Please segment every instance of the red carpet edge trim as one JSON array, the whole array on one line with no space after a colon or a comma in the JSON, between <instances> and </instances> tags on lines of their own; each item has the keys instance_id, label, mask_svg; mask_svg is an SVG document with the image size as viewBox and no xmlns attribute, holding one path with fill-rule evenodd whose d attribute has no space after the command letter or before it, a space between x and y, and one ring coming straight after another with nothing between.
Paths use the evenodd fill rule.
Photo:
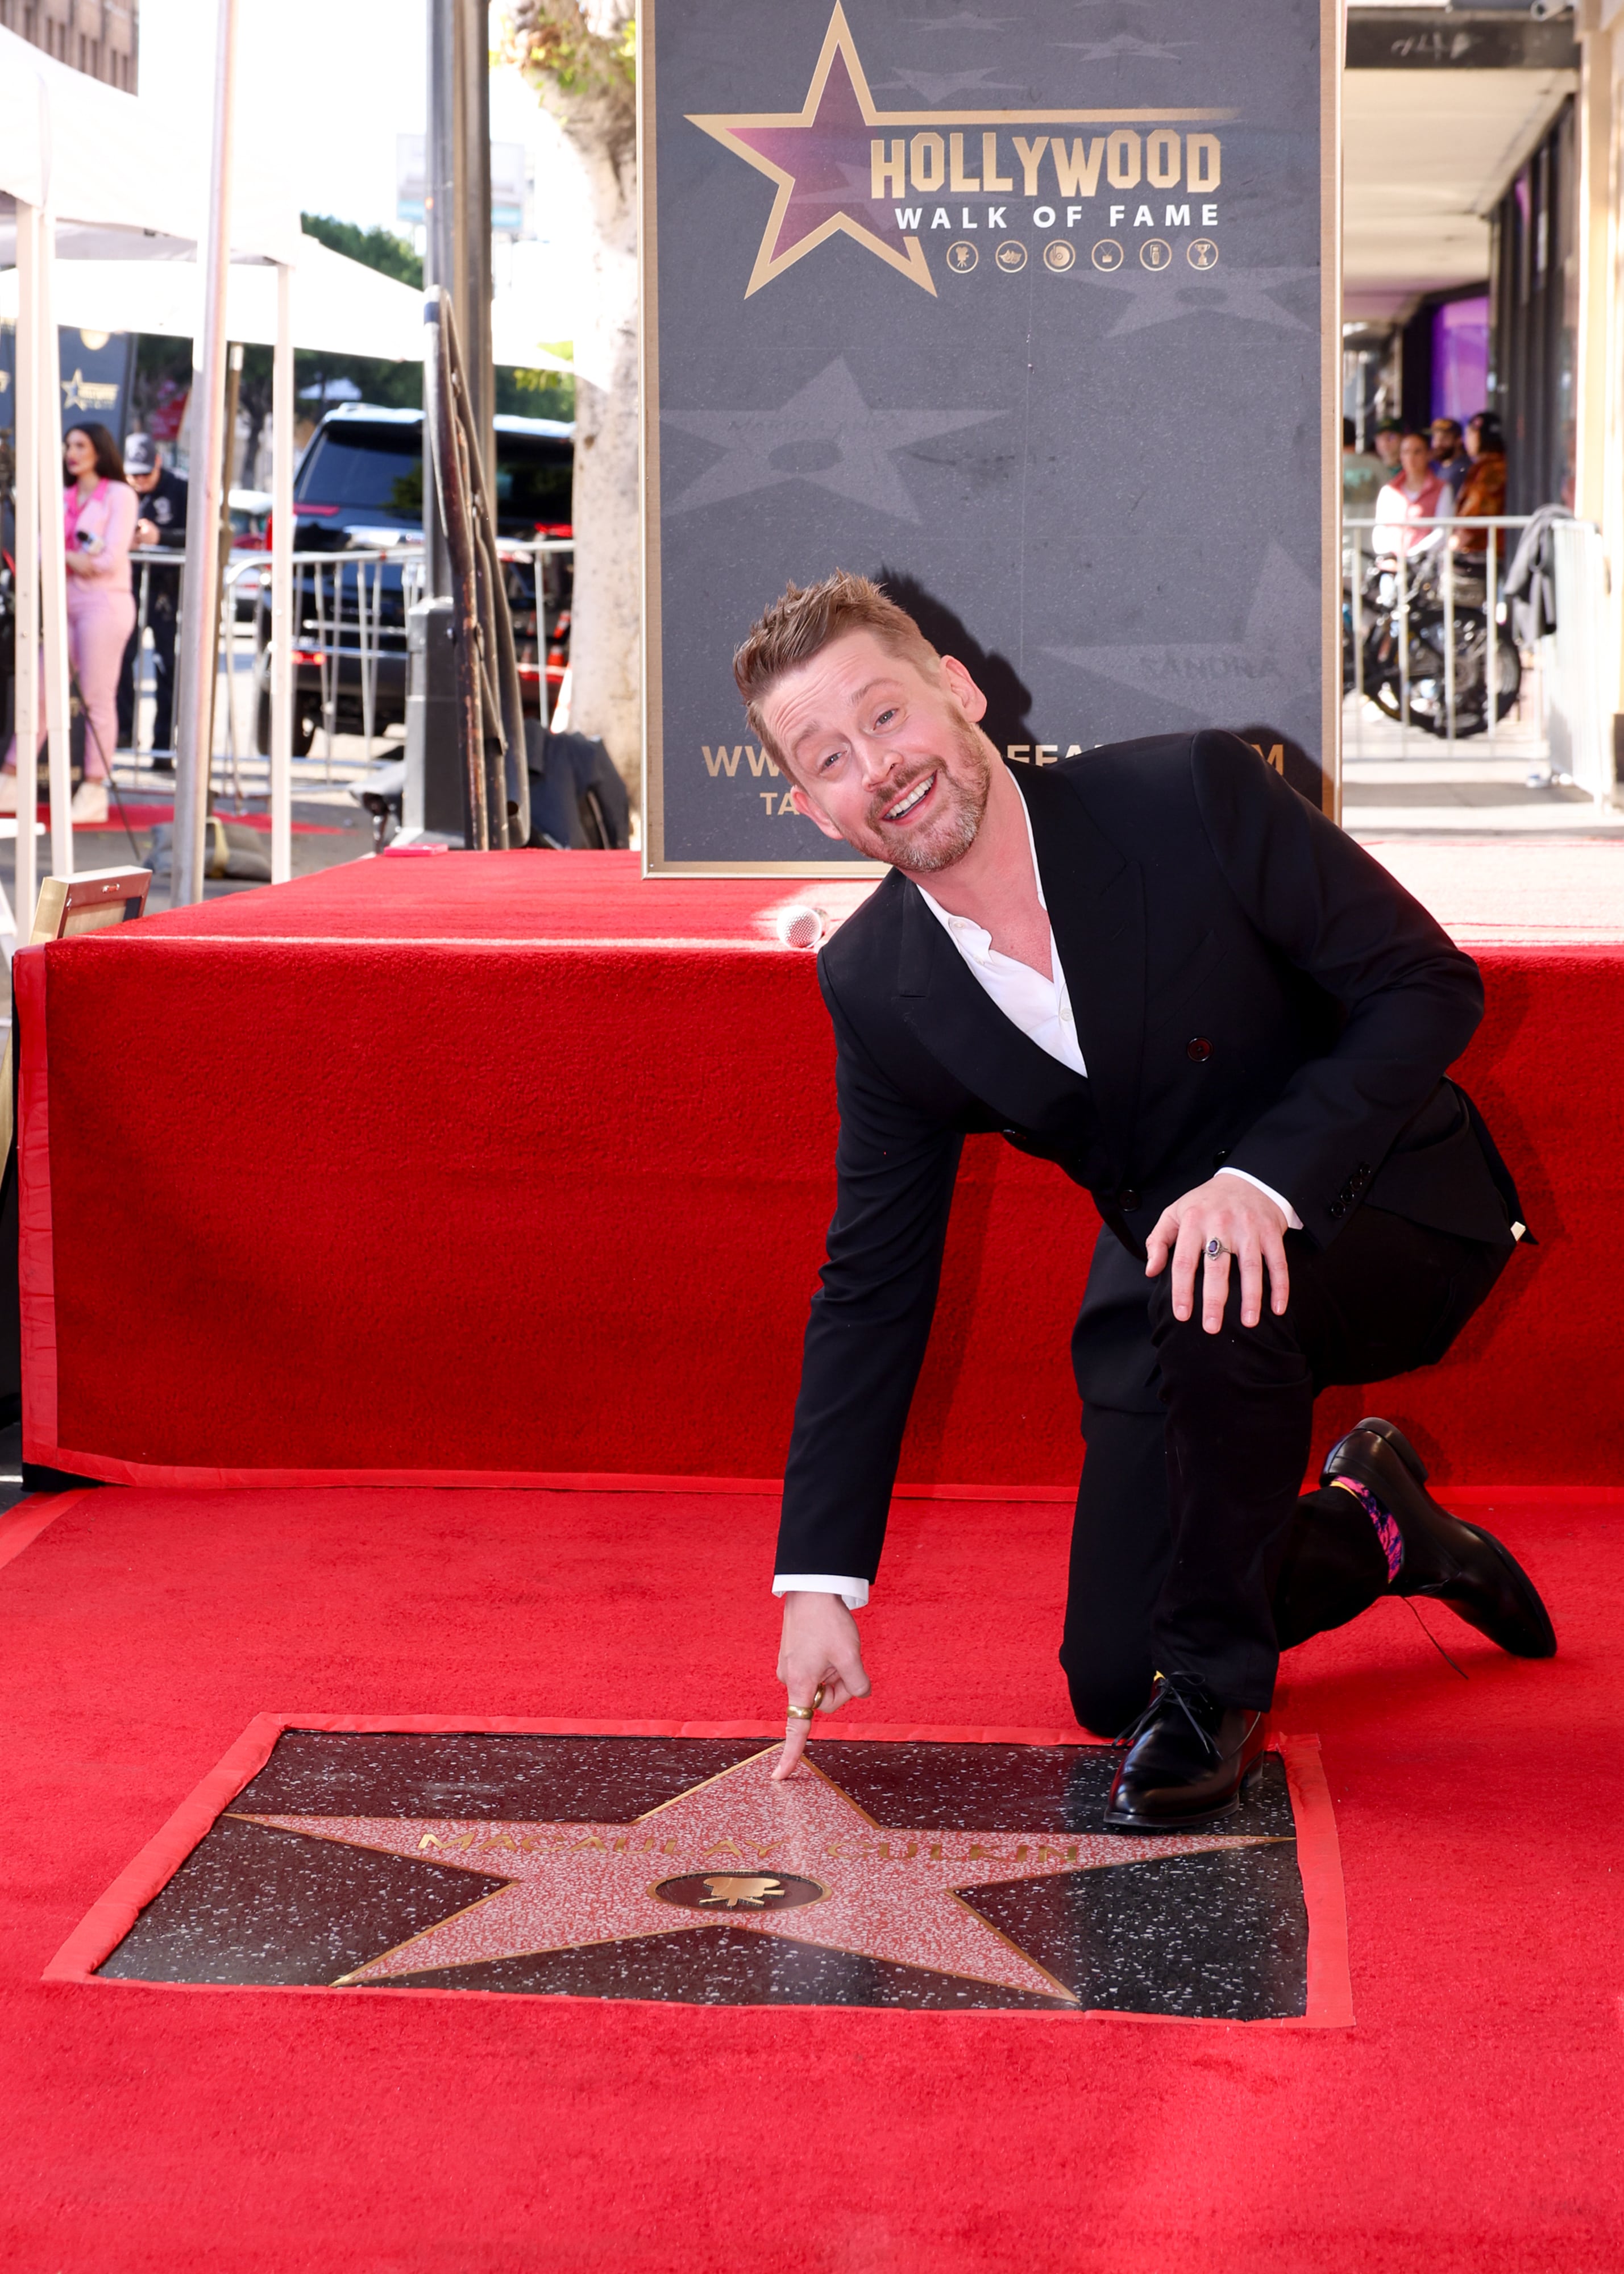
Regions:
<instances>
[{"instance_id":1,"label":"red carpet edge trim","mask_svg":"<svg viewBox=\"0 0 1624 2274\"><path fill-rule=\"evenodd\" d=\"M111 1485L171 1490L429 1488L613 1493L658 1492L774 1497L782 1492L782 1480L693 1474L474 1470L402 1470L373 1468L278 1469L138 1463L46 1442L31 1425L28 1386L34 1367L48 1386L54 1412L56 1352L53 1329L48 1352L33 1352L25 1335L25 1447L29 1461ZM1473 1505L1624 1505L1624 1484L1485 1485L1440 1481L1437 1488L1446 1500ZM893 1499L977 1502L1041 1502L1069 1504L1076 1499L1076 1483L898 1483L893 1487ZM49 1198L43 1209L49 1283ZM1319 1482L1312 1472L1304 1480L1304 1490Z\"/></svg>"},{"instance_id":2,"label":"red carpet edge trim","mask_svg":"<svg viewBox=\"0 0 1624 2274\"><path fill-rule=\"evenodd\" d=\"M779 1738L783 1723L384 1715L359 1716L262 1713L255 1720L85 1916L46 1967L41 1980L102 1984L98 1969L230 1803L265 1765L286 1729L388 1733ZM1297 1826L1298 1864L1309 1926L1306 2003L1304 2016L1241 2022L1090 2007L1079 2014L1007 2014L1001 2018L1026 2022L1099 2021L1258 2029L1352 2027L1344 1891L1334 1815L1315 1735L1274 1735L1269 1743L1282 1758ZM846 1741L1103 1746L1107 1743L1074 1728L855 1723L829 1733ZM258 1990L266 1994L328 1995L326 1985L184 1984L114 1980L102 1985L113 1990ZM425 1989L414 1995L458 1999L508 1993ZM951 2013L906 2013L909 2022L951 2022ZM396 1997L399 1992L361 1985L345 1994ZM601 1999L567 1998L548 2002L598 2006Z\"/></svg>"},{"instance_id":3,"label":"red carpet edge trim","mask_svg":"<svg viewBox=\"0 0 1624 2274\"><path fill-rule=\"evenodd\" d=\"M1302 2025L1323 2028L1350 2028L1354 2026L1345 1894L1337 1831L1318 1736L1278 1734L1272 1742L1282 1758L1297 1827L1297 1861L1308 1920L1306 2006Z\"/></svg>"},{"instance_id":4,"label":"red carpet edge trim","mask_svg":"<svg viewBox=\"0 0 1624 2274\"><path fill-rule=\"evenodd\" d=\"M82 1488L49 1495L32 1495L0 1517L0 1568L17 1557L61 1514L74 1502L87 1496L87 1490Z\"/></svg>"},{"instance_id":5,"label":"red carpet edge trim","mask_svg":"<svg viewBox=\"0 0 1624 2274\"><path fill-rule=\"evenodd\" d=\"M19 1212L19 1271L25 1452L47 1466L63 1465L31 1450L30 1435L34 1430L49 1443L57 1436L57 1371L50 1193L45 951L43 946L21 949L13 959L12 974L19 1033L18 1133ZM80 1468L68 1473L93 1474Z\"/></svg>"}]
</instances>

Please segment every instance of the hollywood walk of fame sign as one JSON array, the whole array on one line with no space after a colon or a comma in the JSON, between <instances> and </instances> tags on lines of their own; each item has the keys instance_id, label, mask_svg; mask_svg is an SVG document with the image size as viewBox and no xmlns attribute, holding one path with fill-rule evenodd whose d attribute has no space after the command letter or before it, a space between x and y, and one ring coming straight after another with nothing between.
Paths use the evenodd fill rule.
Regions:
<instances>
[{"instance_id":1,"label":"hollywood walk of fame sign","mask_svg":"<svg viewBox=\"0 0 1624 2274\"><path fill-rule=\"evenodd\" d=\"M792 1781L771 1782L777 1748L756 1739L304 1729L276 1723L252 1757L259 1770L193 1829L184 1858L170 1853L92 1967L106 1978L649 1997L689 2003L775 2002L1152 2011L1239 2019L1302 2017L1307 2009L1307 1927L1296 1806L1278 1758L1234 1819L1169 1837L1120 1837L1099 1829L1115 1753L1099 1745L829 1741Z\"/></svg>"},{"instance_id":2,"label":"hollywood walk of fame sign","mask_svg":"<svg viewBox=\"0 0 1624 2274\"><path fill-rule=\"evenodd\" d=\"M854 865L792 810L786 781L746 734L730 672L732 650L768 599L841 566L889 577L934 639L989 683L989 732L1016 764L1042 764L1109 741L1211 725L1267 727L1290 751L1295 785L1334 812L1340 688L1336 13L1329 0L1228 0L1220 12L1143 0L1130 30L1083 19L1074 0L1038 0L1009 13L921 9L917 0L652 0L642 11L648 870L652 873L823 873ZM1267 604L1289 587L1284 620Z\"/></svg>"}]
</instances>

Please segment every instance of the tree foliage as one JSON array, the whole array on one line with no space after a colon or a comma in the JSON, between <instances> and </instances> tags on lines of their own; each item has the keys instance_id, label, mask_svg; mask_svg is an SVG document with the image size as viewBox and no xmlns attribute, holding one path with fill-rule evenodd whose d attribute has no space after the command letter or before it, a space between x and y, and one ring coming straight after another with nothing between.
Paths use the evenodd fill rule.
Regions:
<instances>
[{"instance_id":1,"label":"tree foliage","mask_svg":"<svg viewBox=\"0 0 1624 2274\"><path fill-rule=\"evenodd\" d=\"M424 282L424 260L410 242L380 225L367 230L335 217L302 213L302 230L328 249L421 291Z\"/></svg>"},{"instance_id":2,"label":"tree foliage","mask_svg":"<svg viewBox=\"0 0 1624 2274\"><path fill-rule=\"evenodd\" d=\"M635 12L627 0L593 0L585 7L577 0L515 0L504 12L495 59L517 68L573 138L603 150L618 170L632 162L635 145Z\"/></svg>"}]
</instances>

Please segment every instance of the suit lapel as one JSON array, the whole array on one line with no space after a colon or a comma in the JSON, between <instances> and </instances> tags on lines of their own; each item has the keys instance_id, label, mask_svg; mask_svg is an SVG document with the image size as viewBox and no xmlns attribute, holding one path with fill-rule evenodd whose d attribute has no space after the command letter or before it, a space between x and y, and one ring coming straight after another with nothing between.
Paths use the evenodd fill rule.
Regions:
<instances>
[{"instance_id":1,"label":"suit lapel","mask_svg":"<svg viewBox=\"0 0 1624 2274\"><path fill-rule=\"evenodd\" d=\"M1068 1125L1082 1086L1077 1076L1034 1043L999 1011L975 978L911 880L895 872L901 892L898 989L901 1013L925 1048L973 1095L990 1105L1004 1120L1028 1131L1058 1130Z\"/></svg>"},{"instance_id":2,"label":"suit lapel","mask_svg":"<svg viewBox=\"0 0 1624 2274\"><path fill-rule=\"evenodd\" d=\"M1107 1147L1123 1169L1129 1163L1138 1108L1146 995L1146 922L1142 872L1098 829L1074 785L1056 772L1023 771L1014 775L1029 809L1039 868L1057 953L1065 974L1079 1038Z\"/></svg>"}]
</instances>

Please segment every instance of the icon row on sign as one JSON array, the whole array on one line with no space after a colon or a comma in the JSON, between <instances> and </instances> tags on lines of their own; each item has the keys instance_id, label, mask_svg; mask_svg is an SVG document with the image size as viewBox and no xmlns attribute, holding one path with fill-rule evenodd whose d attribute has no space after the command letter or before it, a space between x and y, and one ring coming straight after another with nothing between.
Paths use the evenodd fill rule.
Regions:
<instances>
[{"instance_id":1,"label":"icon row on sign","mask_svg":"<svg viewBox=\"0 0 1624 2274\"><path fill-rule=\"evenodd\" d=\"M1021 240L1004 237L993 253L994 265L1008 275L1019 274L1028 263L1028 248ZM1089 255L1094 268L1106 274L1122 268L1127 257L1122 244L1107 237L1094 244ZM1137 252L1141 267L1155 272L1172 265L1175 254L1165 239L1154 238L1139 243ZM1078 257L1074 245L1066 239L1053 239L1044 245L1041 256L1044 266L1058 275L1074 267ZM1185 245L1185 260L1192 268L1204 272L1216 267L1219 258L1218 246L1211 238L1197 237ZM946 264L951 273L966 275L978 266L979 252L975 245L960 239L946 248Z\"/></svg>"}]
</instances>

